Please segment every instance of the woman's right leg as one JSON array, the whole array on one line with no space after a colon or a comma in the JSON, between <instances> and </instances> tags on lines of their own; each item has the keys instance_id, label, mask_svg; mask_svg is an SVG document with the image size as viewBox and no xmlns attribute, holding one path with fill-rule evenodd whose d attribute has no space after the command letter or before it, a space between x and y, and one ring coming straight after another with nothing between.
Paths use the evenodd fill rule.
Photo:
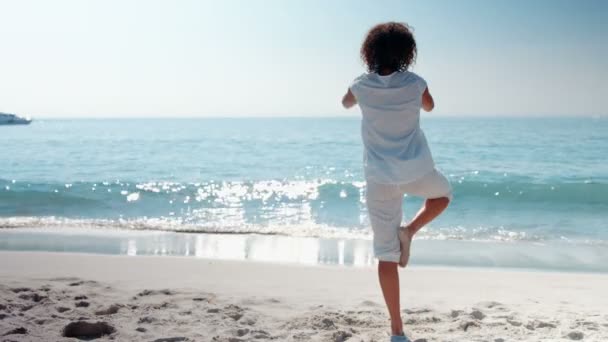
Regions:
<instances>
[{"instance_id":1,"label":"woman's right leg","mask_svg":"<svg viewBox=\"0 0 608 342\"><path fill-rule=\"evenodd\" d=\"M442 213L447 207L450 201L449 197L439 197L441 198L427 199L421 208L414 217L404 228L407 229L409 234L410 234L410 238L418 231L427 224L429 223Z\"/></svg>"},{"instance_id":2,"label":"woman's right leg","mask_svg":"<svg viewBox=\"0 0 608 342\"><path fill-rule=\"evenodd\" d=\"M426 199L424 204L411 221L405 226L400 229L399 236L401 243L401 255L399 265L404 268L409 261L410 247L414 234L437 217L446 209L450 202L452 197L452 189L450 184L446 177L436 170L430 173L418 180L401 186L401 190L409 195L418 196Z\"/></svg>"},{"instance_id":3,"label":"woman's right leg","mask_svg":"<svg viewBox=\"0 0 608 342\"><path fill-rule=\"evenodd\" d=\"M420 179L411 183L405 184L400 187L405 194L426 198L426 201L411 221L406 225L411 237L424 226L429 223L442 213L446 209L450 202L452 197L452 189L450 184L446 177L437 170L434 170Z\"/></svg>"}]
</instances>

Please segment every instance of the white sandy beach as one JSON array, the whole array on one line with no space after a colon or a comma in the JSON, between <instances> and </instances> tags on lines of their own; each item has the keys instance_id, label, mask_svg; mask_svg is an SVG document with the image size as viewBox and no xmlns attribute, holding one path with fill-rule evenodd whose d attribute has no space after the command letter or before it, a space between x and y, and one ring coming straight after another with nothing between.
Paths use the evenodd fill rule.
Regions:
<instances>
[{"instance_id":1,"label":"white sandy beach","mask_svg":"<svg viewBox=\"0 0 608 342\"><path fill-rule=\"evenodd\" d=\"M387 341L389 322L377 283L375 269L370 267L311 266L210 260L187 257L139 257L29 252L0 252L0 341L64 341L63 333L101 335L97 340L136 341L259 341L272 339L278 341ZM551 273L481 269L411 267L401 272L402 302L406 332L416 341L554 341L563 340L608 341L608 274Z\"/></svg>"}]
</instances>

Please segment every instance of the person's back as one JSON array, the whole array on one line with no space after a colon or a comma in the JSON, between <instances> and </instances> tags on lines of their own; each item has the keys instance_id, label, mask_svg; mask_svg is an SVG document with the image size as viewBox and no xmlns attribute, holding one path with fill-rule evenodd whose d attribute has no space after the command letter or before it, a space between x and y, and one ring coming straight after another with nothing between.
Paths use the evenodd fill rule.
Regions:
<instances>
[{"instance_id":1,"label":"person's back","mask_svg":"<svg viewBox=\"0 0 608 342\"><path fill-rule=\"evenodd\" d=\"M420 127L420 112L423 93L427 87L426 83L420 76L408 71L397 71L385 76L374 73L366 73L357 78L349 88L356 98L362 113L361 133L365 149L365 170L367 179L378 183L389 184L402 184L411 182L432 171L434 166L430 151L424 135Z\"/></svg>"},{"instance_id":2,"label":"person's back","mask_svg":"<svg viewBox=\"0 0 608 342\"><path fill-rule=\"evenodd\" d=\"M436 170L426 139L420 127L420 109L431 111L434 107L434 101L424 80L419 76L407 70L414 60L417 52L414 37L407 25L393 22L378 25L370 30L361 49L361 55L369 71L354 80L341 102L347 108L359 105L362 113L361 132L365 151L364 164L366 183L366 203L374 237L374 254L379 261L378 266L380 284L391 319L391 341L410 341L404 334L400 311L399 279L397 265L405 268L409 259L411 241L415 233L436 217L446 208L452 197L450 184L444 176ZM425 204L416 215L405 227L401 227L402 217L402 203L404 193L425 198Z\"/></svg>"}]
</instances>

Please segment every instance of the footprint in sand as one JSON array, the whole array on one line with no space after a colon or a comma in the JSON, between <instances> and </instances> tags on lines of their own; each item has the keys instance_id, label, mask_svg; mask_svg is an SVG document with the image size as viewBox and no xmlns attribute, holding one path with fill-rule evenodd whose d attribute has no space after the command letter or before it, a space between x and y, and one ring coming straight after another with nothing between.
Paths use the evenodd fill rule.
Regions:
<instances>
[{"instance_id":1,"label":"footprint in sand","mask_svg":"<svg viewBox=\"0 0 608 342\"><path fill-rule=\"evenodd\" d=\"M316 326L326 330L336 328L335 324L332 319L327 318L325 318L316 324Z\"/></svg>"},{"instance_id":2,"label":"footprint in sand","mask_svg":"<svg viewBox=\"0 0 608 342\"><path fill-rule=\"evenodd\" d=\"M478 323L474 321L465 321L460 324L460 328L466 332L469 329L473 327L478 328L480 327L479 323Z\"/></svg>"},{"instance_id":3,"label":"footprint in sand","mask_svg":"<svg viewBox=\"0 0 608 342\"><path fill-rule=\"evenodd\" d=\"M536 320L535 320L527 323L525 326L528 330L533 330L541 328L555 328L558 326L557 325L553 323Z\"/></svg>"},{"instance_id":4,"label":"footprint in sand","mask_svg":"<svg viewBox=\"0 0 608 342\"><path fill-rule=\"evenodd\" d=\"M351 337L354 336L350 333L345 331L336 331L338 332L334 332L331 337L333 342L343 342L347 340Z\"/></svg>"},{"instance_id":5,"label":"footprint in sand","mask_svg":"<svg viewBox=\"0 0 608 342\"><path fill-rule=\"evenodd\" d=\"M522 325L523 323L521 322L509 319L507 319L507 322L513 326L518 327Z\"/></svg>"},{"instance_id":6,"label":"footprint in sand","mask_svg":"<svg viewBox=\"0 0 608 342\"><path fill-rule=\"evenodd\" d=\"M478 320L483 320L486 316L482 311L478 310L473 310L470 314L470 316Z\"/></svg>"},{"instance_id":7,"label":"footprint in sand","mask_svg":"<svg viewBox=\"0 0 608 342\"><path fill-rule=\"evenodd\" d=\"M15 335L24 335L28 333L27 329L22 327L18 327L18 328L13 329L3 334L2 336Z\"/></svg>"},{"instance_id":8,"label":"footprint in sand","mask_svg":"<svg viewBox=\"0 0 608 342\"><path fill-rule=\"evenodd\" d=\"M29 310L33 308L35 306L33 305L20 305L20 308L21 312L24 312ZM21 313L19 313L19 316L23 316L23 314Z\"/></svg>"},{"instance_id":9,"label":"footprint in sand","mask_svg":"<svg viewBox=\"0 0 608 342\"><path fill-rule=\"evenodd\" d=\"M89 307L90 303L85 301L80 301L75 304L76 307Z\"/></svg>"},{"instance_id":10,"label":"footprint in sand","mask_svg":"<svg viewBox=\"0 0 608 342\"><path fill-rule=\"evenodd\" d=\"M465 311L461 310L452 310L450 314L450 317L455 318L456 318L465 313Z\"/></svg>"},{"instance_id":11,"label":"footprint in sand","mask_svg":"<svg viewBox=\"0 0 608 342\"><path fill-rule=\"evenodd\" d=\"M432 324L433 323L437 323L441 322L441 319L437 317L433 316L429 317L417 318L410 318L405 321L405 324L409 325L422 324L428 323Z\"/></svg>"},{"instance_id":12,"label":"footprint in sand","mask_svg":"<svg viewBox=\"0 0 608 342\"><path fill-rule=\"evenodd\" d=\"M158 321L157 319L151 316L143 316L145 317L141 317L138 321L138 324L145 324L143 323L150 324Z\"/></svg>"},{"instance_id":13,"label":"footprint in sand","mask_svg":"<svg viewBox=\"0 0 608 342\"><path fill-rule=\"evenodd\" d=\"M488 301L486 302L479 302L476 306L482 307L488 309L505 309L503 304L499 302L493 301Z\"/></svg>"},{"instance_id":14,"label":"footprint in sand","mask_svg":"<svg viewBox=\"0 0 608 342\"><path fill-rule=\"evenodd\" d=\"M120 310L121 306L117 304L113 304L108 307L107 308L96 311L95 310L95 315L111 315L116 313Z\"/></svg>"},{"instance_id":15,"label":"footprint in sand","mask_svg":"<svg viewBox=\"0 0 608 342\"><path fill-rule=\"evenodd\" d=\"M80 321L76 322L72 322L66 325L63 330L62 336L66 337L70 337L82 339L92 339L99 338L106 335L110 335L116 331L114 327L105 322L97 322L93 323L85 321Z\"/></svg>"},{"instance_id":16,"label":"footprint in sand","mask_svg":"<svg viewBox=\"0 0 608 342\"><path fill-rule=\"evenodd\" d=\"M404 309L403 312L405 312L407 314L419 314L430 313L431 311L430 309L426 308L415 308L411 309Z\"/></svg>"},{"instance_id":17,"label":"footprint in sand","mask_svg":"<svg viewBox=\"0 0 608 342\"><path fill-rule=\"evenodd\" d=\"M582 332L578 331L571 331L567 336L569 339L574 340L581 340L584 338L584 334Z\"/></svg>"},{"instance_id":18,"label":"footprint in sand","mask_svg":"<svg viewBox=\"0 0 608 342\"><path fill-rule=\"evenodd\" d=\"M39 325L43 325L47 323L49 321L46 319L36 319L34 322Z\"/></svg>"},{"instance_id":19,"label":"footprint in sand","mask_svg":"<svg viewBox=\"0 0 608 342\"><path fill-rule=\"evenodd\" d=\"M271 335L267 332L263 330L253 330L250 332L250 336L253 336L253 338L258 339L270 339L271 337Z\"/></svg>"},{"instance_id":20,"label":"footprint in sand","mask_svg":"<svg viewBox=\"0 0 608 342\"><path fill-rule=\"evenodd\" d=\"M68 284L68 286L75 287L73 286L78 286L86 284L91 285L95 285L99 284L95 281L93 281L87 280L89 281L80 280Z\"/></svg>"},{"instance_id":21,"label":"footprint in sand","mask_svg":"<svg viewBox=\"0 0 608 342\"><path fill-rule=\"evenodd\" d=\"M48 298L49 297L39 295L38 293L24 293L18 296L18 298L25 300L30 300L35 302L39 302L43 300Z\"/></svg>"},{"instance_id":22,"label":"footprint in sand","mask_svg":"<svg viewBox=\"0 0 608 342\"><path fill-rule=\"evenodd\" d=\"M558 326L555 324L547 322L539 321L536 327L539 328L555 328Z\"/></svg>"},{"instance_id":23,"label":"footprint in sand","mask_svg":"<svg viewBox=\"0 0 608 342\"><path fill-rule=\"evenodd\" d=\"M382 305L373 301L369 300L365 300L360 303L361 306L370 307L382 307Z\"/></svg>"},{"instance_id":24,"label":"footprint in sand","mask_svg":"<svg viewBox=\"0 0 608 342\"><path fill-rule=\"evenodd\" d=\"M44 285L38 289L40 290L38 291L48 292L52 290L52 287L49 285Z\"/></svg>"},{"instance_id":25,"label":"footprint in sand","mask_svg":"<svg viewBox=\"0 0 608 342\"><path fill-rule=\"evenodd\" d=\"M236 336L241 337L247 335L250 331L251 330L245 328L243 329L238 329L235 333Z\"/></svg>"},{"instance_id":26,"label":"footprint in sand","mask_svg":"<svg viewBox=\"0 0 608 342\"><path fill-rule=\"evenodd\" d=\"M227 305L224 309L224 314L229 317L236 321L243 317L244 313L242 308L236 305L230 304L231 305Z\"/></svg>"},{"instance_id":27,"label":"footprint in sand","mask_svg":"<svg viewBox=\"0 0 608 342\"><path fill-rule=\"evenodd\" d=\"M156 290L146 290L148 289L144 290L137 295L139 297L149 296L156 295L174 295L177 293L168 289Z\"/></svg>"}]
</instances>

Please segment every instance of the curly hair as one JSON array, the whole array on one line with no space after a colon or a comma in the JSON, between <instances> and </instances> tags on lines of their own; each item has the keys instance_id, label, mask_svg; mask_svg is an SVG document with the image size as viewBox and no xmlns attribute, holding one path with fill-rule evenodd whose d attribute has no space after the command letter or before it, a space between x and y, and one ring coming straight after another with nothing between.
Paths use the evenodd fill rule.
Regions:
<instances>
[{"instance_id":1,"label":"curly hair","mask_svg":"<svg viewBox=\"0 0 608 342\"><path fill-rule=\"evenodd\" d=\"M361 58L367 66L368 72L378 73L404 71L415 62L417 51L416 44L411 27L404 23L388 22L374 26L368 33L361 47Z\"/></svg>"}]
</instances>

